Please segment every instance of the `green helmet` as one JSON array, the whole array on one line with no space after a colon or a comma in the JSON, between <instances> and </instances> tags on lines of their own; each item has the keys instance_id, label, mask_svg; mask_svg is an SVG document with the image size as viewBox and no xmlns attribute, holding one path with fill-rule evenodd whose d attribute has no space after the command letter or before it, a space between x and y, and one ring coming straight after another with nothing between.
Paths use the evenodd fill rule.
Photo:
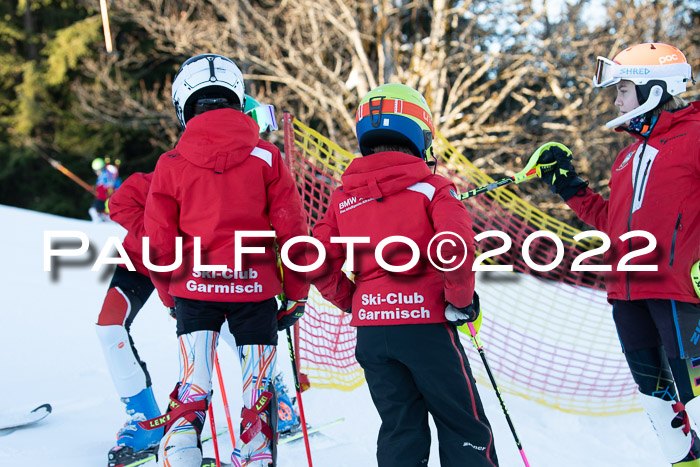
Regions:
<instances>
[{"instance_id":1,"label":"green helmet","mask_svg":"<svg viewBox=\"0 0 700 467\"><path fill-rule=\"evenodd\" d=\"M371 154L371 148L381 144L402 144L411 148L414 155L427 161L432 155L432 145L434 134L431 112L423 96L417 91L407 86L400 84L385 84L370 91L361 101L357 111L356 120L356 131L361 153L365 155Z\"/></svg>"},{"instance_id":2,"label":"green helmet","mask_svg":"<svg viewBox=\"0 0 700 467\"><path fill-rule=\"evenodd\" d=\"M105 162L103 158L98 157L93 160L91 165L93 171L97 171L101 170L105 168Z\"/></svg>"},{"instance_id":3,"label":"green helmet","mask_svg":"<svg viewBox=\"0 0 700 467\"><path fill-rule=\"evenodd\" d=\"M245 97L245 104L244 113L248 115L258 123L260 133L267 131L271 132L277 130L278 128L275 116L274 106L261 104L253 98L246 94Z\"/></svg>"}]
</instances>

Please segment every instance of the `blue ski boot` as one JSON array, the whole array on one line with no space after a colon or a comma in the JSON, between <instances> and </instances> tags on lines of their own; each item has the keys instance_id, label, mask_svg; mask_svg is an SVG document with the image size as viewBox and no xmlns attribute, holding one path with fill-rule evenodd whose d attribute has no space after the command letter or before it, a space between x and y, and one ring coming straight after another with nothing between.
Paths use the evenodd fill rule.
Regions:
<instances>
[{"instance_id":1,"label":"blue ski boot","mask_svg":"<svg viewBox=\"0 0 700 467\"><path fill-rule=\"evenodd\" d=\"M301 421L293 406L296 398L290 398L288 394L288 389L284 382L282 373L280 372L274 377L274 383L276 388L278 401L278 423L277 430L281 437L295 433L301 429Z\"/></svg>"},{"instance_id":2,"label":"blue ski boot","mask_svg":"<svg viewBox=\"0 0 700 467\"><path fill-rule=\"evenodd\" d=\"M163 435L163 429L149 430L145 430L138 426L138 422L147 420L161 416L161 413L158 407L151 387L147 387L135 396L120 399L126 404L126 411L129 417L124 425L119 431L117 435L117 446L124 446L132 448L134 452L150 448L158 445Z\"/></svg>"}]
</instances>

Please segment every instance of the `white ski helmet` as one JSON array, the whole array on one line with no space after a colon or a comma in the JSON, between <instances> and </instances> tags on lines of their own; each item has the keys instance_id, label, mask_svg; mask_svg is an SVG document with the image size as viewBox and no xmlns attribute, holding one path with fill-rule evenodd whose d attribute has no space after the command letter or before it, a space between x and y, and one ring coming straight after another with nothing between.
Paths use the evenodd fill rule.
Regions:
<instances>
[{"instance_id":1,"label":"white ski helmet","mask_svg":"<svg viewBox=\"0 0 700 467\"><path fill-rule=\"evenodd\" d=\"M628 113L606 123L607 128L613 128L633 118L644 114L656 108L677 95L686 91L688 81L693 81L691 67L683 53L675 47L661 43L643 43L628 48L620 52L611 60L604 57L597 57L596 72L593 79L593 86L598 87L606 87L614 85L623 80L628 80L635 84L640 106Z\"/></svg>"},{"instance_id":2,"label":"white ski helmet","mask_svg":"<svg viewBox=\"0 0 700 467\"><path fill-rule=\"evenodd\" d=\"M245 87L242 72L230 59L217 54L201 54L193 57L184 62L174 79L172 87L172 98L178 119L184 129L188 120L194 116L194 105L198 99L209 99L226 98L232 104L243 109L245 104Z\"/></svg>"}]
</instances>

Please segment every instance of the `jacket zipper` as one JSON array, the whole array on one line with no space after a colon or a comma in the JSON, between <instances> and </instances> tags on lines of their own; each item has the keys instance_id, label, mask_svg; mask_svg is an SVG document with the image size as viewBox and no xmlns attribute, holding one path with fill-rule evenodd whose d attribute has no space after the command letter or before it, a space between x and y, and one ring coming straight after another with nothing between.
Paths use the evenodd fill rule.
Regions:
<instances>
[{"instance_id":1,"label":"jacket zipper","mask_svg":"<svg viewBox=\"0 0 700 467\"><path fill-rule=\"evenodd\" d=\"M649 167L651 163L651 159L647 162L641 183L641 187L639 191L638 201L641 201L641 198L644 190L643 190L648 172Z\"/></svg>"},{"instance_id":2,"label":"jacket zipper","mask_svg":"<svg viewBox=\"0 0 700 467\"><path fill-rule=\"evenodd\" d=\"M639 157L640 164L637 169L633 183L633 196L631 200L628 219L628 232L632 230L631 223L632 225L632 217L634 206L634 197L636 194L638 183L637 183L640 170L641 170L641 163L648 142L648 138L645 138ZM630 287L630 271L626 271L626 278L627 300L631 300ZM632 237L628 241L628 251L632 251Z\"/></svg>"},{"instance_id":3,"label":"jacket zipper","mask_svg":"<svg viewBox=\"0 0 700 467\"><path fill-rule=\"evenodd\" d=\"M675 246L677 234L679 230L682 216L682 213L679 213L678 216L673 235L670 255L670 259L669 266L672 267L673 265L675 249Z\"/></svg>"}]
</instances>

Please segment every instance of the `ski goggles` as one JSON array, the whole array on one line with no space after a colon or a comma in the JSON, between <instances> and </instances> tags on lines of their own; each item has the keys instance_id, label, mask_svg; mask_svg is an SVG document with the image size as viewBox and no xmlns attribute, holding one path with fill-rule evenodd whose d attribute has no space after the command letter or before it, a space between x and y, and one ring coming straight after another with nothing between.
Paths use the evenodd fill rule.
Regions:
<instances>
[{"instance_id":1,"label":"ski goggles","mask_svg":"<svg viewBox=\"0 0 700 467\"><path fill-rule=\"evenodd\" d=\"M686 63L675 63L660 65L622 65L604 57L598 56L597 58L595 74L593 78L593 85L596 87L607 87L616 84L622 80L628 80L640 85L654 79L659 80L664 80L667 84L667 90L670 94L674 95L685 90L685 83L692 79L691 66ZM674 93L671 88L676 89L680 90Z\"/></svg>"},{"instance_id":2,"label":"ski goggles","mask_svg":"<svg viewBox=\"0 0 700 467\"><path fill-rule=\"evenodd\" d=\"M604 57L598 56L597 58L595 74L593 80L593 85L596 87L607 87L617 83L622 79L616 76L616 72L620 65Z\"/></svg>"},{"instance_id":3,"label":"ski goggles","mask_svg":"<svg viewBox=\"0 0 700 467\"><path fill-rule=\"evenodd\" d=\"M246 113L258 123L260 129L259 132L262 133L268 131L270 132L278 130L278 126L276 120L274 106L270 105L260 105L250 110Z\"/></svg>"}]
</instances>

